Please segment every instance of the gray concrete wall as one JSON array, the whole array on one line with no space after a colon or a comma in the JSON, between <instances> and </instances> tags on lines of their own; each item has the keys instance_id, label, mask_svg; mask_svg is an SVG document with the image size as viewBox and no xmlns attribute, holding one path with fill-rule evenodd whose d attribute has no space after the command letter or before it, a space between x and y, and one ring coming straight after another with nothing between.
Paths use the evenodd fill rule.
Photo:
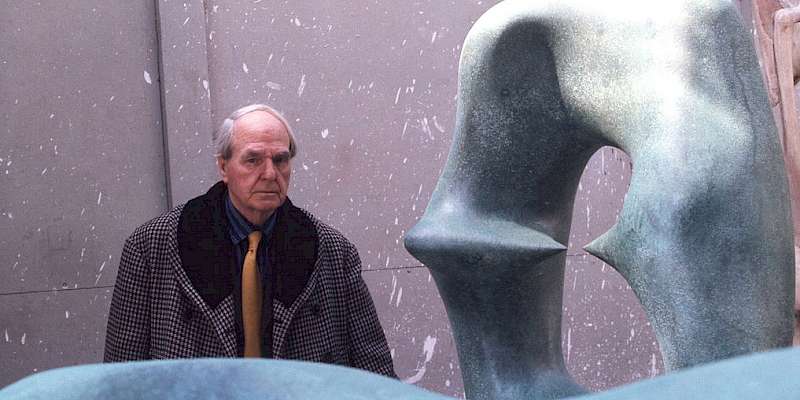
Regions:
<instances>
[{"instance_id":1,"label":"gray concrete wall","mask_svg":"<svg viewBox=\"0 0 800 400\"><path fill-rule=\"evenodd\" d=\"M78 363L95 362L101 358L107 308L123 241L137 225L167 209L162 136L158 56L153 2L81 0L65 2L49 0L37 2L5 2L0 9L0 182L0 356L0 387L37 370Z\"/></svg>"},{"instance_id":2,"label":"gray concrete wall","mask_svg":"<svg viewBox=\"0 0 800 400\"><path fill-rule=\"evenodd\" d=\"M190 0L137 3L77 1L65 5L51 1L50 6L16 5L0 9L0 129L6 139L0 150L0 180L8 190L0 191L0 268L5 278L0 283L0 387L36 370L100 360L110 293L123 240L136 226L169 207L205 191L217 178L209 142L210 130L233 109L252 102L268 102L284 112L296 130L301 152L295 160L290 197L342 231L358 246L364 265L364 277L372 292L394 356L397 372L403 380L457 397L463 394L458 362L445 311L428 271L402 249L402 236L422 214L448 152L453 128L459 49L471 24L495 2L467 0L395 2L367 0L296 2ZM630 177L630 165L625 155L608 147L597 154L588 167L578 194L568 255L563 338L567 366L578 381L596 390L660 373L662 363L650 328L634 295L615 271L582 251L581 246L613 225Z\"/></svg>"}]
</instances>

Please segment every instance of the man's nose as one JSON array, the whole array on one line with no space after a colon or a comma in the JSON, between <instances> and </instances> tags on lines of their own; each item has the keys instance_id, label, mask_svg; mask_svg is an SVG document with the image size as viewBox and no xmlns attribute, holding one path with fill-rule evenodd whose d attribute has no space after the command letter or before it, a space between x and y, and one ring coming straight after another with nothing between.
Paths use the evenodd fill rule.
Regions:
<instances>
[{"instance_id":1,"label":"man's nose","mask_svg":"<svg viewBox=\"0 0 800 400\"><path fill-rule=\"evenodd\" d=\"M276 178L277 172L275 165L271 159L267 159L263 164L263 168L261 172L262 178L268 180L272 180Z\"/></svg>"}]
</instances>

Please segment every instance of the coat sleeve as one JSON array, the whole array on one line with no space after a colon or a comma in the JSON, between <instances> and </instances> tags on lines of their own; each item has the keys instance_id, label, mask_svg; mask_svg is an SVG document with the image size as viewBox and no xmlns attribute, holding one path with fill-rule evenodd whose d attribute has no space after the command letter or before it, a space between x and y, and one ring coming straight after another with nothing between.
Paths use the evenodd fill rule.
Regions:
<instances>
[{"instance_id":1,"label":"coat sleeve","mask_svg":"<svg viewBox=\"0 0 800 400\"><path fill-rule=\"evenodd\" d=\"M149 268L145 257L133 242L130 237L126 242L123 250L111 301L104 352L104 362L111 362L148 359L150 346L149 329L150 310L149 291Z\"/></svg>"},{"instance_id":2,"label":"coat sleeve","mask_svg":"<svg viewBox=\"0 0 800 400\"><path fill-rule=\"evenodd\" d=\"M353 367L396 378L393 366L392 359L384 333L379 321L374 304L366 285L361 276L361 262L355 247L351 244L347 252L346 263L350 274L348 285L351 292L348 297L348 303L349 315L348 328L351 344L349 357L352 368Z\"/></svg>"}]
</instances>

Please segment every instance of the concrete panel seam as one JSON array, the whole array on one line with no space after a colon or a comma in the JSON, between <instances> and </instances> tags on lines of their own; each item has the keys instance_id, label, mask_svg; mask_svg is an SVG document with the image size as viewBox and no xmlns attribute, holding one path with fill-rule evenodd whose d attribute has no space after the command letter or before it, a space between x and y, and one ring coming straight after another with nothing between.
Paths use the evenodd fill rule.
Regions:
<instances>
[{"instance_id":1,"label":"concrete panel seam","mask_svg":"<svg viewBox=\"0 0 800 400\"><path fill-rule=\"evenodd\" d=\"M87 287L67 288L44 290L19 291L15 292L0 293L0 298L6 296L21 295L62 292L81 291L101 289L111 289L115 286L111 285L106 285L104 286L93 286Z\"/></svg>"},{"instance_id":2,"label":"concrete panel seam","mask_svg":"<svg viewBox=\"0 0 800 400\"><path fill-rule=\"evenodd\" d=\"M161 24L161 9L159 0L154 0L155 6L155 23L158 61L159 73L157 81L158 81L160 98L161 118L162 144L165 181L165 190L167 205L167 209L174 207L172 196L172 189L170 167L167 124L166 117L167 116L164 79L163 52L163 43Z\"/></svg>"}]
</instances>

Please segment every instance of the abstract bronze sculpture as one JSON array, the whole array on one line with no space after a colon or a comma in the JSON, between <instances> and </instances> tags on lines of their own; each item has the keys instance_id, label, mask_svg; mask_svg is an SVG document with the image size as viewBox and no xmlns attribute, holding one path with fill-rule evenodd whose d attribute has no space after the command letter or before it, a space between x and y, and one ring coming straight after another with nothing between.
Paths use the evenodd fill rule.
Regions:
<instances>
[{"instance_id":1,"label":"abstract bronze sculpture","mask_svg":"<svg viewBox=\"0 0 800 400\"><path fill-rule=\"evenodd\" d=\"M454 138L449 158L423 218L406 236L406 248L432 271L453 327L468 399L555 398L582 392L563 366L560 344L562 282L574 197L582 170L593 152L606 145L623 149L634 160L630 188L617 225L585 248L618 270L638 295L655 329L668 371L791 344L794 289L792 233L786 178L781 151L750 37L732 1L710 0L651 1L507 0L485 13L471 30L463 48L459 73L459 95Z\"/></svg>"}]
</instances>

